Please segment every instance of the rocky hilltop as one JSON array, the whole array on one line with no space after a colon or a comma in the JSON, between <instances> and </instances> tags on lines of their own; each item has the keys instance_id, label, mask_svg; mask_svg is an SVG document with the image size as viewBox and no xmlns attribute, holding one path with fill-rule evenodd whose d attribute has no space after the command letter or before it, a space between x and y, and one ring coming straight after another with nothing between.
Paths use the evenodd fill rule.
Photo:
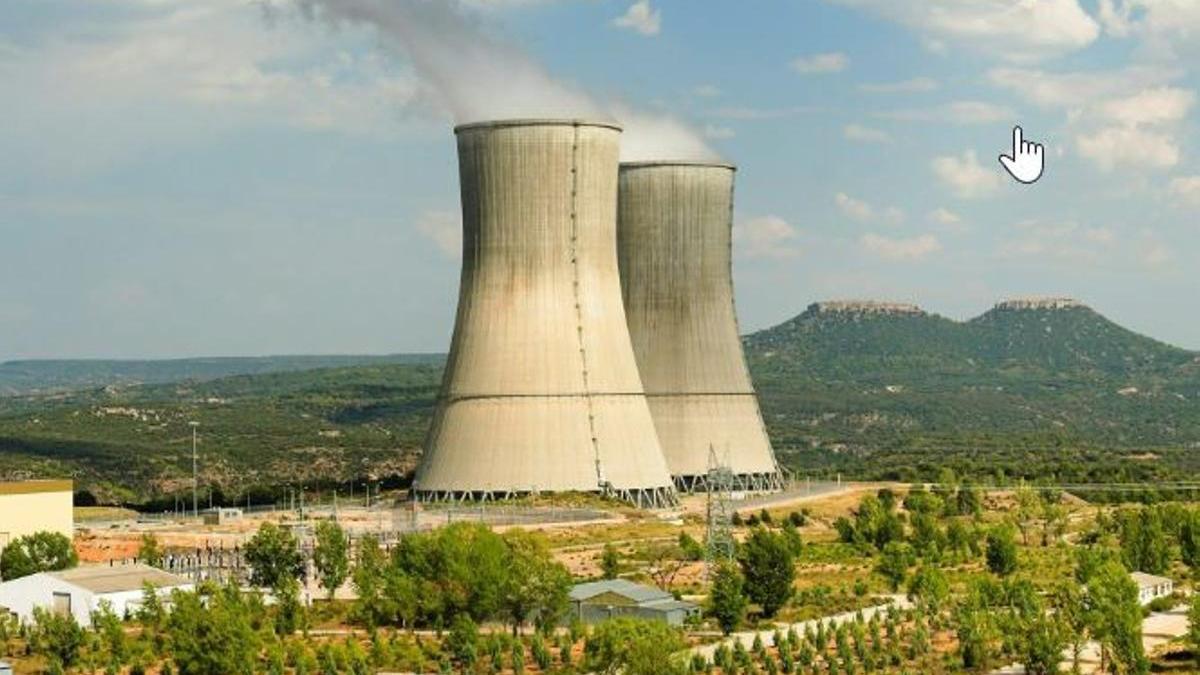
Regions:
<instances>
[{"instance_id":1,"label":"rocky hilltop","mask_svg":"<svg viewBox=\"0 0 1200 675\"><path fill-rule=\"evenodd\" d=\"M1062 297L1028 297L1004 300L995 305L994 310L1001 311L1052 310L1075 309L1088 309L1085 304L1075 299Z\"/></svg>"},{"instance_id":2,"label":"rocky hilltop","mask_svg":"<svg viewBox=\"0 0 1200 675\"><path fill-rule=\"evenodd\" d=\"M833 313L852 314L912 315L917 316L925 315L925 311L915 304L911 304L869 300L833 300L814 303L807 308L806 312L816 314L828 314Z\"/></svg>"}]
</instances>

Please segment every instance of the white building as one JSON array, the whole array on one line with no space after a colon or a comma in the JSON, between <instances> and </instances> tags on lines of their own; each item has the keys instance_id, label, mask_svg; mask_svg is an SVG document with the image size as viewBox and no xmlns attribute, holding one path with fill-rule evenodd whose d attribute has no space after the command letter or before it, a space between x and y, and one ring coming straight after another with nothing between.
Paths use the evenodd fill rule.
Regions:
<instances>
[{"instance_id":1,"label":"white building","mask_svg":"<svg viewBox=\"0 0 1200 675\"><path fill-rule=\"evenodd\" d=\"M0 552L12 541L20 537L43 531L61 533L69 539L73 537L73 483L69 480L44 480L37 481L0 482Z\"/></svg>"},{"instance_id":2,"label":"white building","mask_svg":"<svg viewBox=\"0 0 1200 675\"><path fill-rule=\"evenodd\" d=\"M1159 598L1171 596L1173 592L1173 581L1167 578L1140 572L1133 572L1130 576L1138 587L1139 599L1140 604L1144 606Z\"/></svg>"},{"instance_id":3,"label":"white building","mask_svg":"<svg viewBox=\"0 0 1200 675\"><path fill-rule=\"evenodd\" d=\"M143 564L79 567L61 571L39 573L6 582L0 583L0 610L16 615L23 622L32 622L34 607L41 607L58 613L71 614L81 626L91 626L91 612L99 610L102 601L107 601L119 617L137 610L143 600L143 587L147 583L155 587L159 596L164 598L174 589L191 590L195 587L189 580Z\"/></svg>"}]
</instances>

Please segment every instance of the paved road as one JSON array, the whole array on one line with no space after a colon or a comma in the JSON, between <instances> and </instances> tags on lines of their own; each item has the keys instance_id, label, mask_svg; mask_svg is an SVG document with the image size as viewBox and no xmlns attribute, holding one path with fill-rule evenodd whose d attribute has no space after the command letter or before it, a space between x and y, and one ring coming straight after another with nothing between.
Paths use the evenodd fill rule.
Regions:
<instances>
[{"instance_id":1,"label":"paved road","mask_svg":"<svg viewBox=\"0 0 1200 675\"><path fill-rule=\"evenodd\" d=\"M727 638L718 642L693 648L691 652L700 654L711 660L716 649L720 645L732 646L735 641L740 641L746 649L751 649L755 638L760 637L765 646L774 646L774 634L776 630L785 633L791 628L801 635L810 627L815 630L819 623L831 624L835 626L854 621L858 611L851 611L792 624L779 624L767 630L734 633ZM884 612L893 605L901 609L907 609L912 605L904 595L891 595L886 603L862 609L863 618L868 621L877 613Z\"/></svg>"}]
</instances>

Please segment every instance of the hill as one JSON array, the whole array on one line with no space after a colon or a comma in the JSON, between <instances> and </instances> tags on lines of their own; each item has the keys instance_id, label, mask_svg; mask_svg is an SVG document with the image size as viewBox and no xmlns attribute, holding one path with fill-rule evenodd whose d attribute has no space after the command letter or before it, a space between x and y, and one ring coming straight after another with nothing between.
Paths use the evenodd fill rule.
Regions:
<instances>
[{"instance_id":1,"label":"hill","mask_svg":"<svg viewBox=\"0 0 1200 675\"><path fill-rule=\"evenodd\" d=\"M901 310L872 303L818 303L793 319L745 338L746 353L773 439L790 464L806 468L839 468L860 476L901 479L933 475L946 466L971 474L999 470L1022 475L1048 470L1061 477L1088 479L1087 471L1117 471L1094 457L1083 462L1080 454L1103 449L1105 457L1167 455L1171 462L1123 462L1120 470L1144 477L1191 465L1193 450L1200 449L1200 355L1128 331L1086 306L1067 300L1005 301L978 318L961 324L911 307Z\"/></svg>"},{"instance_id":2,"label":"hill","mask_svg":"<svg viewBox=\"0 0 1200 675\"><path fill-rule=\"evenodd\" d=\"M798 472L889 479L933 479L945 468L970 476L1006 475L1079 481L1110 480L1162 481L1193 476L1200 468L1200 356L1128 331L1081 304L1059 300L1005 302L972 321L958 322L905 305L864 302L818 303L782 324L745 337L746 352L770 433L784 463ZM322 486L350 480L399 480L413 468L435 403L444 357L343 357L366 365L197 378L169 383L107 386L83 390L0 398L0 477L71 475L103 500L136 503L182 491L190 485L191 420L200 423L202 480L233 496L252 489L281 491L290 481ZM164 376L179 364L149 365L142 370ZM334 357L290 357L284 365Z\"/></svg>"},{"instance_id":3,"label":"hill","mask_svg":"<svg viewBox=\"0 0 1200 675\"><path fill-rule=\"evenodd\" d=\"M195 358L167 360L25 360L0 363L0 396L54 393L99 387L209 380L236 375L309 370L313 369L394 363L428 363L438 361L441 356L420 354L397 354L377 356L317 355Z\"/></svg>"}]
</instances>

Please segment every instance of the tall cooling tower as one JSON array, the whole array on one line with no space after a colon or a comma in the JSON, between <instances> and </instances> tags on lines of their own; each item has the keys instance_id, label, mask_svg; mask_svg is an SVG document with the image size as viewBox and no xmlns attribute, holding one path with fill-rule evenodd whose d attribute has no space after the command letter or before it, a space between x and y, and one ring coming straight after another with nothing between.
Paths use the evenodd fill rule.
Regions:
<instances>
[{"instance_id":1,"label":"tall cooling tower","mask_svg":"<svg viewBox=\"0 0 1200 675\"><path fill-rule=\"evenodd\" d=\"M675 493L640 380L621 299L616 254L616 206L620 128L611 125L565 120L514 120L457 126L464 239L458 313L439 403L413 487L418 500L484 500L531 493L567 491L604 492L645 507L675 504Z\"/></svg>"},{"instance_id":2,"label":"tall cooling tower","mask_svg":"<svg viewBox=\"0 0 1200 675\"><path fill-rule=\"evenodd\" d=\"M720 164L671 162L622 163L620 170L618 218L618 251L624 303L637 361L659 438L678 489L690 491L704 488L714 454L718 465L731 469L736 489L763 491L782 488L781 476L762 419L742 351L734 307L731 267L731 234L734 167Z\"/></svg>"}]
</instances>

